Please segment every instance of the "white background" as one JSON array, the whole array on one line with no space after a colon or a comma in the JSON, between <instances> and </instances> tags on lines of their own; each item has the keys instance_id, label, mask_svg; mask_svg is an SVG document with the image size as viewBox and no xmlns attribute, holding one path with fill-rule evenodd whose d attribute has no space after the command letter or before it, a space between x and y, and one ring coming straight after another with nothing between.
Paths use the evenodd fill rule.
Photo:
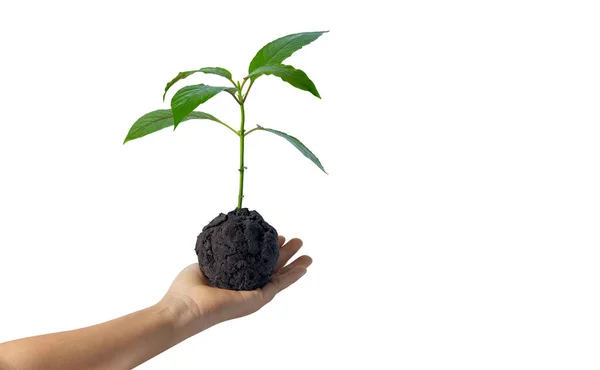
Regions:
<instances>
[{"instance_id":1,"label":"white background","mask_svg":"<svg viewBox=\"0 0 600 370\"><path fill-rule=\"evenodd\" d=\"M594 1L509 1L329 2L322 1L170 2L3 2L0 8L1 59L0 204L0 341L94 324L146 307L160 299L179 270L195 260L194 243L202 227L216 215L236 207L238 145L232 133L210 121L194 121L121 145L132 122L148 111L169 106L160 100L165 84L180 71L209 66L225 66L241 79L254 53L267 42L289 33L329 29L328 33L286 61L308 73L321 93L322 101L269 75L257 81L247 102L248 128L258 124L288 132L303 140L322 161L330 176L322 173L283 139L260 131L247 138L246 206L257 210L285 236L303 238L314 263L307 276L257 314L211 328L143 365L141 369L344 369L598 369L600 365L600 231L600 106L600 13ZM227 94L220 94L201 109L237 126L238 108ZM222 83L217 76L190 76L187 83Z\"/></svg>"}]
</instances>

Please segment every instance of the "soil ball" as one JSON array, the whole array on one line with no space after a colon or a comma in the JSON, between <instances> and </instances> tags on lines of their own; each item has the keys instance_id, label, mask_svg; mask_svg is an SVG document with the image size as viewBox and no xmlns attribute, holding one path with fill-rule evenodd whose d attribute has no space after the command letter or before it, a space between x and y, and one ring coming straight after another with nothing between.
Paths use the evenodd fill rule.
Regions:
<instances>
[{"instance_id":1,"label":"soil ball","mask_svg":"<svg viewBox=\"0 0 600 370\"><path fill-rule=\"evenodd\" d=\"M277 231L265 221L258 212L243 208L239 211L235 210L226 214L222 213L205 226L197 239L196 251L201 269L212 285L221 288L233 290L252 290L263 287L272 277L279 258L279 248L277 240Z\"/></svg>"}]
</instances>

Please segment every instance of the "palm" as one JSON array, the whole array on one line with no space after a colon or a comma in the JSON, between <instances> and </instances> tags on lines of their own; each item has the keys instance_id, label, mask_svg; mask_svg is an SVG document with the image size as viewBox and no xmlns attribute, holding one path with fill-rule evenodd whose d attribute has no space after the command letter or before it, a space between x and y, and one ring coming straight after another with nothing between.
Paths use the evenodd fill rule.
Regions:
<instances>
[{"instance_id":1,"label":"palm","mask_svg":"<svg viewBox=\"0 0 600 370\"><path fill-rule=\"evenodd\" d=\"M237 291L222 289L211 286L208 280L201 271L197 263L191 265L185 268L177 277L169 290L169 294L191 299L197 307L200 315L215 315L220 322L226 320L247 315L258 310L267 303L279 292L295 282L306 272L306 268L311 264L312 260L307 256L302 256L286 266L291 257L298 252L303 242L299 239L293 239L284 245L285 238L279 235L280 256L274 277L265 287L251 291Z\"/></svg>"}]
</instances>

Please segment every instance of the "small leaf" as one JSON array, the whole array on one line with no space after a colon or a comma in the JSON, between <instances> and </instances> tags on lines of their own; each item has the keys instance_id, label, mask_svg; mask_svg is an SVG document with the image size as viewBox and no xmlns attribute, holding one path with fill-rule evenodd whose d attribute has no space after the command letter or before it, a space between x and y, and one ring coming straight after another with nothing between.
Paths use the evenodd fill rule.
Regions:
<instances>
[{"instance_id":1,"label":"small leaf","mask_svg":"<svg viewBox=\"0 0 600 370\"><path fill-rule=\"evenodd\" d=\"M186 71L184 72L179 72L177 76L166 85L163 96L163 101L165 100L166 94L170 87L180 80L185 78L197 72L198 71Z\"/></svg>"},{"instance_id":2,"label":"small leaf","mask_svg":"<svg viewBox=\"0 0 600 370\"><path fill-rule=\"evenodd\" d=\"M301 153L309 159L323 171L327 174L318 158L301 142L296 138L283 132L276 130L262 127L258 125L258 129L261 130L270 132L284 138L300 151Z\"/></svg>"},{"instance_id":3,"label":"small leaf","mask_svg":"<svg viewBox=\"0 0 600 370\"><path fill-rule=\"evenodd\" d=\"M200 105L216 95L222 91L229 89L228 87L218 87L201 84L197 85L187 86L179 90L173 97L171 101L171 106L173 114L175 127L181 122L182 122L184 118Z\"/></svg>"},{"instance_id":4,"label":"small leaf","mask_svg":"<svg viewBox=\"0 0 600 370\"><path fill-rule=\"evenodd\" d=\"M198 72L200 72L208 74L213 74L221 76L229 80L232 80L232 74L227 70L223 68L219 67L205 67L198 70Z\"/></svg>"},{"instance_id":5,"label":"small leaf","mask_svg":"<svg viewBox=\"0 0 600 370\"><path fill-rule=\"evenodd\" d=\"M264 74L269 75L273 75L279 77L284 81L299 89L311 92L316 97L321 98L314 84L310 79L303 71L288 65L278 64L274 64L272 65L266 65L258 68L247 76L253 80Z\"/></svg>"},{"instance_id":6,"label":"small leaf","mask_svg":"<svg viewBox=\"0 0 600 370\"><path fill-rule=\"evenodd\" d=\"M200 72L208 74L213 74L221 76L228 79L228 80L232 80L232 76L230 72L224 68L218 67L206 67L198 70L179 72L177 76L166 85L165 90L163 96L163 102L167 92L170 88L172 86L177 82L195 73Z\"/></svg>"},{"instance_id":7,"label":"small leaf","mask_svg":"<svg viewBox=\"0 0 600 370\"><path fill-rule=\"evenodd\" d=\"M329 31L322 31L318 32L307 32L288 35L273 41L261 48L250 63L248 72L251 73L258 68L270 64L279 64L289 57L296 51L316 40L318 38L324 33Z\"/></svg>"},{"instance_id":8,"label":"small leaf","mask_svg":"<svg viewBox=\"0 0 600 370\"><path fill-rule=\"evenodd\" d=\"M165 110L157 110L146 114L139 118L131 127L123 143L142 137L160 130L174 125L173 115L171 109ZM193 119L208 119L216 122L223 123L212 115L202 112L192 112L183 119L182 121Z\"/></svg>"}]
</instances>

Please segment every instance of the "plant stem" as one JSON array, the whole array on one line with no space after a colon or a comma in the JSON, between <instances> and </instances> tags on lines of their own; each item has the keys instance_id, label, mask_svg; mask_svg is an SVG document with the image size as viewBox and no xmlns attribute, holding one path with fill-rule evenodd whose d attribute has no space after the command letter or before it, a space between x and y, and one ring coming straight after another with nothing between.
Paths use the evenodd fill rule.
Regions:
<instances>
[{"instance_id":1,"label":"plant stem","mask_svg":"<svg viewBox=\"0 0 600 370\"><path fill-rule=\"evenodd\" d=\"M242 99L241 95L239 100L243 103L245 103L245 101L248 95L253 84L254 80L251 80L251 81L245 95L244 95Z\"/></svg>"},{"instance_id":2,"label":"plant stem","mask_svg":"<svg viewBox=\"0 0 600 370\"><path fill-rule=\"evenodd\" d=\"M246 132L244 136L246 136L250 134L252 132L259 129L259 127L256 127Z\"/></svg>"},{"instance_id":3,"label":"plant stem","mask_svg":"<svg viewBox=\"0 0 600 370\"><path fill-rule=\"evenodd\" d=\"M239 189L237 210L240 211L242 207L243 193L244 171L245 171L244 162L244 136L245 112L244 105L242 97L241 89L238 90L238 95L240 103L241 121L239 133L240 141L240 156L239 179Z\"/></svg>"},{"instance_id":4,"label":"plant stem","mask_svg":"<svg viewBox=\"0 0 600 370\"><path fill-rule=\"evenodd\" d=\"M223 122L218 122L220 123L227 128L233 132L234 134L239 135L238 132L228 125L227 124Z\"/></svg>"},{"instance_id":5,"label":"plant stem","mask_svg":"<svg viewBox=\"0 0 600 370\"><path fill-rule=\"evenodd\" d=\"M238 100L238 98L234 95L236 94L228 91L227 91L236 101L239 104L241 104L240 100Z\"/></svg>"}]
</instances>

